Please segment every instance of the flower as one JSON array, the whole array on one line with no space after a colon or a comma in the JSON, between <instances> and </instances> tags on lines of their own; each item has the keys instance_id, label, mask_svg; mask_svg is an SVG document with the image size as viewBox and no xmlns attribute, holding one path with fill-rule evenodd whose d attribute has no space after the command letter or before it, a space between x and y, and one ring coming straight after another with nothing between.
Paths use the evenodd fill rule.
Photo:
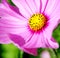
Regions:
<instances>
[{"instance_id":1,"label":"flower","mask_svg":"<svg viewBox=\"0 0 60 58\"><path fill-rule=\"evenodd\" d=\"M47 51L43 51L40 56L42 57L40 58L51 58L50 53Z\"/></svg>"},{"instance_id":2,"label":"flower","mask_svg":"<svg viewBox=\"0 0 60 58\"><path fill-rule=\"evenodd\" d=\"M12 0L12 2L17 6L11 6L6 0L2 0L2 3L0 3L0 32L3 36L0 35L0 37L4 37L1 39L4 40L6 39L7 42L12 43L18 47L20 49L24 50L24 51L33 55L37 55L37 48L55 48L55 49L59 47L58 43L56 42L52 36L52 33L54 29L55 29L58 24L58 21L60 17L60 1L58 0L53 0L55 1L51 0ZM6 36L3 35L6 34ZM10 41L12 42L9 42Z\"/></svg>"}]
</instances>

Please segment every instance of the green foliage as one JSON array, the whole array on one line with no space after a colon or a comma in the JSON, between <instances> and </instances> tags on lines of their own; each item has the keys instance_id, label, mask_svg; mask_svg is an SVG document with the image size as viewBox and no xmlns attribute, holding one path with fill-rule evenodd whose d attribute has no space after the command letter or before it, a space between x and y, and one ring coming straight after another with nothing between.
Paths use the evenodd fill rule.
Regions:
<instances>
[{"instance_id":1,"label":"green foliage","mask_svg":"<svg viewBox=\"0 0 60 58\"><path fill-rule=\"evenodd\" d=\"M55 29L53 33L53 37L56 39L59 44L60 44L60 24L59 24L56 29Z\"/></svg>"},{"instance_id":2,"label":"green foliage","mask_svg":"<svg viewBox=\"0 0 60 58\"><path fill-rule=\"evenodd\" d=\"M15 6L13 2L10 0L7 1L12 5Z\"/></svg>"},{"instance_id":3,"label":"green foliage","mask_svg":"<svg viewBox=\"0 0 60 58\"><path fill-rule=\"evenodd\" d=\"M17 47L12 44L2 44L4 45L0 45L1 46L0 50L1 48L1 58L22 58L23 52L17 48Z\"/></svg>"}]
</instances>

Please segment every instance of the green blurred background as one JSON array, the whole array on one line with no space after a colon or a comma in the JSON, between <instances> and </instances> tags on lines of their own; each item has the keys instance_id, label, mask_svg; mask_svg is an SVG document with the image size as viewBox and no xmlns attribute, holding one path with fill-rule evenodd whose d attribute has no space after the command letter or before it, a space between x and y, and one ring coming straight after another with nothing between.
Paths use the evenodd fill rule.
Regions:
<instances>
[{"instance_id":1,"label":"green blurred background","mask_svg":"<svg viewBox=\"0 0 60 58\"><path fill-rule=\"evenodd\" d=\"M60 48L53 50L54 49L49 49L45 48L47 49L42 48L38 49L38 56L33 56L26 53L22 51L12 44L0 44L0 58L40 58L40 53L41 55L42 51L47 50L50 54L51 58L60 58ZM60 23L54 31L52 35L60 45ZM11 5L15 5L10 1L12 0L8 0L8 1Z\"/></svg>"}]
</instances>

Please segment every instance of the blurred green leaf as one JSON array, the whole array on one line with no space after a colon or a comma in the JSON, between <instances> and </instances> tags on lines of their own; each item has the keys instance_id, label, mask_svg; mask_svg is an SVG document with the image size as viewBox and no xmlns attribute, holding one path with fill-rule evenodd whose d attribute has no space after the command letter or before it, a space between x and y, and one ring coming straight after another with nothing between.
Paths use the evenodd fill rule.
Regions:
<instances>
[{"instance_id":1,"label":"blurred green leaf","mask_svg":"<svg viewBox=\"0 0 60 58\"><path fill-rule=\"evenodd\" d=\"M55 29L53 33L53 37L56 39L59 44L60 44L60 24L59 24L56 29Z\"/></svg>"},{"instance_id":2,"label":"blurred green leaf","mask_svg":"<svg viewBox=\"0 0 60 58\"><path fill-rule=\"evenodd\" d=\"M22 58L23 52L17 48L17 47L12 44L3 44L2 47L2 55L1 53L2 57L3 58Z\"/></svg>"},{"instance_id":3,"label":"blurred green leaf","mask_svg":"<svg viewBox=\"0 0 60 58\"><path fill-rule=\"evenodd\" d=\"M15 6L13 2L10 0L7 1L12 5Z\"/></svg>"}]
</instances>

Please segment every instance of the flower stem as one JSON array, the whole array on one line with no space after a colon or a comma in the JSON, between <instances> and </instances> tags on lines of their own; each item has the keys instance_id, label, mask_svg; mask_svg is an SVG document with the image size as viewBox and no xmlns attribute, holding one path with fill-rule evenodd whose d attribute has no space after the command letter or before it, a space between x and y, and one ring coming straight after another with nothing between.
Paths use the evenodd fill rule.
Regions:
<instances>
[{"instance_id":1,"label":"flower stem","mask_svg":"<svg viewBox=\"0 0 60 58\"><path fill-rule=\"evenodd\" d=\"M48 51L50 52L51 58L57 58L55 53L54 49L49 48Z\"/></svg>"}]
</instances>

